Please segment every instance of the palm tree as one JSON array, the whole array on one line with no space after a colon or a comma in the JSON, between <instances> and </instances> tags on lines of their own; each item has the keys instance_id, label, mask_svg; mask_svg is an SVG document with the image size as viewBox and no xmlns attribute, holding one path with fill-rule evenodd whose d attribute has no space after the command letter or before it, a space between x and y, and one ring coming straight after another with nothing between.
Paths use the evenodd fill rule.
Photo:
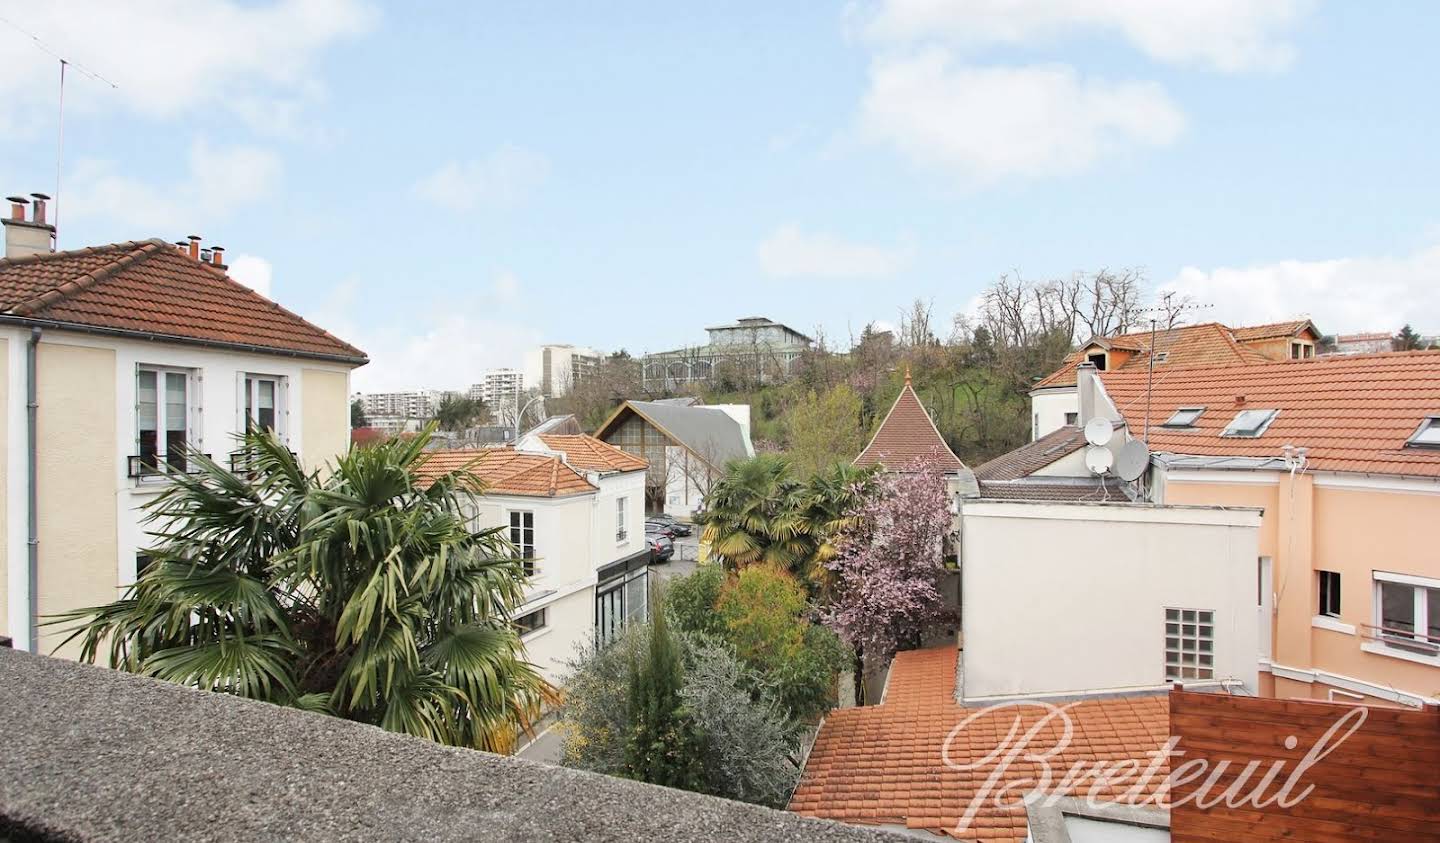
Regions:
<instances>
[{"instance_id":1,"label":"palm tree","mask_svg":"<svg viewBox=\"0 0 1440 843\"><path fill-rule=\"evenodd\" d=\"M734 461L728 465L725 473L711 488L707 498L707 508L696 517L703 526L702 538L729 567L738 568L758 563L774 564L789 570L802 572L815 552L806 511L805 487L794 478L788 460L776 454L762 454L750 459Z\"/></svg>"},{"instance_id":2,"label":"palm tree","mask_svg":"<svg viewBox=\"0 0 1440 843\"><path fill-rule=\"evenodd\" d=\"M197 474L174 474L171 487L147 507L156 545L135 585L113 604L66 613L51 623L75 622L68 640L82 639L82 659L93 662L104 649L113 667L199 688L314 710L447 744L507 752L555 693L527 661L509 615L522 601L524 577L520 561L499 527L472 532L461 509L462 494L482 489L468 472L450 473L425 486L412 471L423 457L430 430L412 439L396 439L345 454L326 477L303 471L296 458L269 433L251 433L244 439L244 473L236 474L199 455L191 456Z\"/></svg>"},{"instance_id":3,"label":"palm tree","mask_svg":"<svg viewBox=\"0 0 1440 843\"><path fill-rule=\"evenodd\" d=\"M806 508L807 532L813 537L815 548L811 564L806 572L807 577L823 592L827 592L832 580L827 564L839 555L838 539L843 532L856 524L865 502L874 488L878 467L862 467L847 463L837 463L811 477L806 490Z\"/></svg>"}]
</instances>

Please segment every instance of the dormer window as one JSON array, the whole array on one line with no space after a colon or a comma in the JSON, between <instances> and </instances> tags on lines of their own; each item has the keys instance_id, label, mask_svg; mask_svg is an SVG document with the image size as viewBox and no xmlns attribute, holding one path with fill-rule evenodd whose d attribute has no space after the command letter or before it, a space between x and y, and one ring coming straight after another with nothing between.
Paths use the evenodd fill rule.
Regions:
<instances>
[{"instance_id":1,"label":"dormer window","mask_svg":"<svg viewBox=\"0 0 1440 843\"><path fill-rule=\"evenodd\" d=\"M1205 412L1205 407L1181 407L1160 426L1167 428L1186 429L1193 429L1198 419Z\"/></svg>"},{"instance_id":2,"label":"dormer window","mask_svg":"<svg viewBox=\"0 0 1440 843\"><path fill-rule=\"evenodd\" d=\"M1154 356L1154 361L1158 364L1166 363L1168 360L1168 351L1159 351Z\"/></svg>"},{"instance_id":3,"label":"dormer window","mask_svg":"<svg viewBox=\"0 0 1440 843\"><path fill-rule=\"evenodd\" d=\"M1240 412L1222 432L1223 437L1253 438L1260 437L1278 413L1276 409L1248 409Z\"/></svg>"},{"instance_id":4,"label":"dormer window","mask_svg":"<svg viewBox=\"0 0 1440 843\"><path fill-rule=\"evenodd\" d=\"M1290 359L1313 359L1315 352L1315 347L1313 343L1296 340L1292 340L1290 344Z\"/></svg>"},{"instance_id":5,"label":"dormer window","mask_svg":"<svg viewBox=\"0 0 1440 843\"><path fill-rule=\"evenodd\" d=\"M1087 355L1087 361L1095 366L1098 371L1106 371L1107 367L1107 361L1108 355L1102 351L1100 352L1094 352Z\"/></svg>"},{"instance_id":6,"label":"dormer window","mask_svg":"<svg viewBox=\"0 0 1440 843\"><path fill-rule=\"evenodd\" d=\"M1406 447L1440 449L1440 415L1433 415L1425 418L1419 427L1406 442Z\"/></svg>"}]
</instances>

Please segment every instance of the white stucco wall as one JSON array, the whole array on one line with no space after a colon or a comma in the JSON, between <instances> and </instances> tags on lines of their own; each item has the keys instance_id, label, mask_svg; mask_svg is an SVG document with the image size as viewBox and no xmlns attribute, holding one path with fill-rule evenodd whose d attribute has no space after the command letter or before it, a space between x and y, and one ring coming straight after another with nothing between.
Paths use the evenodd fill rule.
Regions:
<instances>
[{"instance_id":1,"label":"white stucco wall","mask_svg":"<svg viewBox=\"0 0 1440 843\"><path fill-rule=\"evenodd\" d=\"M113 600L118 588L134 581L136 552L150 544L139 507L166 487L162 479L139 481L127 476L127 458L138 453L136 409L136 369L141 364L191 370L189 423L193 445L224 464L235 447L234 435L243 428L241 378L247 373L283 378L280 412L288 446L306 458L331 457L348 446L348 366L287 356L244 353L193 346L46 329L41 339L41 358L49 348L58 363L89 351L102 353L105 365L83 369L67 366L63 372L73 372L71 392L93 398L102 397L110 411L101 419L93 413L50 419L39 444L42 464L54 450L82 440L106 456L98 462L88 456L83 465L102 479L94 495L60 501L69 521L105 532L104 560L96 569L111 572L75 586L76 605L94 603L92 591ZM26 640L26 555L25 348L30 331L6 326L0 332L11 351L4 363L7 373L5 507L7 524L22 526L5 534L8 629L18 644ZM305 381L324 385L328 400L307 400ZM41 390L57 386L57 375L41 371ZM51 538L49 551L65 553L64 539ZM310 443L306 431L322 431L321 441ZM95 443L94 429L103 430L103 442ZM41 484L42 511L46 504L45 484ZM95 549L87 545L82 552L95 558ZM45 555L42 551L40 563L44 580Z\"/></svg>"},{"instance_id":2,"label":"white stucco wall","mask_svg":"<svg viewBox=\"0 0 1440 843\"><path fill-rule=\"evenodd\" d=\"M1214 610L1216 680L1238 680L1253 694L1257 688L1259 645L1256 611L1259 510L1112 504L982 502L965 504L962 514L962 559L963 697L968 701L1034 695L1058 695L1165 687L1165 608Z\"/></svg>"},{"instance_id":3,"label":"white stucco wall","mask_svg":"<svg viewBox=\"0 0 1440 843\"><path fill-rule=\"evenodd\" d=\"M515 611L517 617L543 608L547 610L547 626L524 637L530 658L552 683L563 679L564 663L572 657L578 647L591 640L595 624L595 589L598 569L644 550L644 470L620 474L588 475L599 488L598 492L557 498L509 495L486 495L474 503L477 526L508 526L510 511L534 512L536 571L526 591L526 602ZM616 538L617 500L624 498L628 516L627 533L623 542Z\"/></svg>"},{"instance_id":4,"label":"white stucco wall","mask_svg":"<svg viewBox=\"0 0 1440 843\"><path fill-rule=\"evenodd\" d=\"M1065 413L1078 413L1079 407L1078 398L1074 387L1064 387L1051 389L1032 393L1032 440L1045 435L1065 425Z\"/></svg>"}]
</instances>

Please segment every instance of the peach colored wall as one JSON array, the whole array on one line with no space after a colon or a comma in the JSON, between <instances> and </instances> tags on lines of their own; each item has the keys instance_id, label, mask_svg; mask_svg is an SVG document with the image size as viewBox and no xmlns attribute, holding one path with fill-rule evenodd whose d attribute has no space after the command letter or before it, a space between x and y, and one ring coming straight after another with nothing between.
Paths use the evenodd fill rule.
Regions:
<instances>
[{"instance_id":1,"label":"peach colored wall","mask_svg":"<svg viewBox=\"0 0 1440 843\"><path fill-rule=\"evenodd\" d=\"M1440 579L1440 559L1433 531L1440 518L1440 495L1372 490L1341 489L1315 485L1313 475L1299 475L1292 486L1290 477L1283 474L1275 484L1166 482L1165 503L1261 506L1265 509L1260 532L1260 554L1272 557L1277 605L1273 661L1286 667L1318 670L1422 695L1440 696L1440 669L1362 650L1362 624L1373 624L1373 571L1380 570ZM1356 627L1356 634L1314 627L1311 622L1318 608L1317 570L1337 571L1341 576L1341 622ZM1275 678L1277 695L1326 697L1329 686Z\"/></svg>"}]
</instances>

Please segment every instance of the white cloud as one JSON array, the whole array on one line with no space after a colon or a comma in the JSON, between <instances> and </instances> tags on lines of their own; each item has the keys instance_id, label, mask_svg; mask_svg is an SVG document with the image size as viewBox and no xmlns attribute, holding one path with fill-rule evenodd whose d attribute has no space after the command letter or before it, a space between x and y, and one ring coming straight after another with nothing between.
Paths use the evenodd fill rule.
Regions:
<instances>
[{"instance_id":1,"label":"white cloud","mask_svg":"<svg viewBox=\"0 0 1440 843\"><path fill-rule=\"evenodd\" d=\"M246 254L239 254L227 259L228 268L227 274L233 279L251 288L267 298L272 298L272 288L273 268L270 262L262 258Z\"/></svg>"},{"instance_id":2,"label":"white cloud","mask_svg":"<svg viewBox=\"0 0 1440 843\"><path fill-rule=\"evenodd\" d=\"M66 2L29 3L7 15L65 57L117 84L115 89L86 77L74 67L67 78L66 105L83 111L120 108L160 119L244 102L253 111L264 98L292 101L297 90L314 90L311 67L317 55L332 43L370 31L379 16L368 0L276 0L258 5L227 0L150 0L143 5L97 0L70 0ZM53 121L56 64L24 36L7 27L0 27L0 54L7 57L5 74L0 74L0 130L32 128Z\"/></svg>"},{"instance_id":3,"label":"white cloud","mask_svg":"<svg viewBox=\"0 0 1440 843\"><path fill-rule=\"evenodd\" d=\"M486 368L517 367L527 351L543 342L543 332L502 310L507 297L518 291L520 283L512 273L498 273L486 295L462 301L448 300L427 307L412 302L404 320L386 320L381 328L364 328L354 312L363 290L353 278L336 285L321 304L305 313L306 318L366 352L371 361L352 375L352 390L368 392L416 388L461 389L475 382Z\"/></svg>"},{"instance_id":4,"label":"white cloud","mask_svg":"<svg viewBox=\"0 0 1440 843\"><path fill-rule=\"evenodd\" d=\"M512 144L506 144L482 158L461 162L452 160L415 184L413 190L416 196L457 212L469 211L481 206L504 207L514 205L528 197L549 175L549 164L546 158L538 153Z\"/></svg>"},{"instance_id":5,"label":"white cloud","mask_svg":"<svg viewBox=\"0 0 1440 843\"><path fill-rule=\"evenodd\" d=\"M62 208L67 218L103 217L117 220L134 229L133 237L165 236L170 239L198 232L199 227L227 216L237 208L266 196L278 183L281 170L279 158L268 150L246 146L214 147L202 138L191 143L186 174L174 182L150 183L117 171L111 161L81 160L67 176Z\"/></svg>"},{"instance_id":6,"label":"white cloud","mask_svg":"<svg viewBox=\"0 0 1440 843\"><path fill-rule=\"evenodd\" d=\"M1307 0L965 0L887 0L862 24L865 36L880 43L936 39L971 48L991 44L1028 44L1095 32L1118 34L1150 57L1170 63L1201 65L1228 72L1259 69L1270 70L1287 67L1294 58L1294 48L1285 38L1285 31L1313 5Z\"/></svg>"},{"instance_id":7,"label":"white cloud","mask_svg":"<svg viewBox=\"0 0 1440 843\"><path fill-rule=\"evenodd\" d=\"M947 51L932 48L913 55L877 57L871 65L870 86L861 104L860 131L865 138L892 145L917 164L949 171L966 184L984 184L1008 177L1031 177L1080 171L1105 155L1134 146L1155 146L1171 143L1182 132L1186 119L1158 84L1146 82L1111 82L1081 78L1074 68L1061 65L1018 67L978 67L955 65Z\"/></svg>"},{"instance_id":8,"label":"white cloud","mask_svg":"<svg viewBox=\"0 0 1440 843\"><path fill-rule=\"evenodd\" d=\"M1252 324L1308 316L1326 333L1394 331L1407 322L1423 333L1440 330L1440 298L1434 294L1435 279L1440 278L1440 245L1433 245L1403 257L1340 258L1329 260L1290 260L1239 268L1224 267L1206 270L1187 266L1159 289L1191 296L1196 302L1214 305L1205 316L1229 324Z\"/></svg>"},{"instance_id":9,"label":"white cloud","mask_svg":"<svg viewBox=\"0 0 1440 843\"><path fill-rule=\"evenodd\" d=\"M758 257L763 270L772 277L871 278L891 276L905 267L913 259L913 248L907 245L893 248L850 242L823 232L808 233L791 224L781 226L758 246Z\"/></svg>"}]
</instances>

